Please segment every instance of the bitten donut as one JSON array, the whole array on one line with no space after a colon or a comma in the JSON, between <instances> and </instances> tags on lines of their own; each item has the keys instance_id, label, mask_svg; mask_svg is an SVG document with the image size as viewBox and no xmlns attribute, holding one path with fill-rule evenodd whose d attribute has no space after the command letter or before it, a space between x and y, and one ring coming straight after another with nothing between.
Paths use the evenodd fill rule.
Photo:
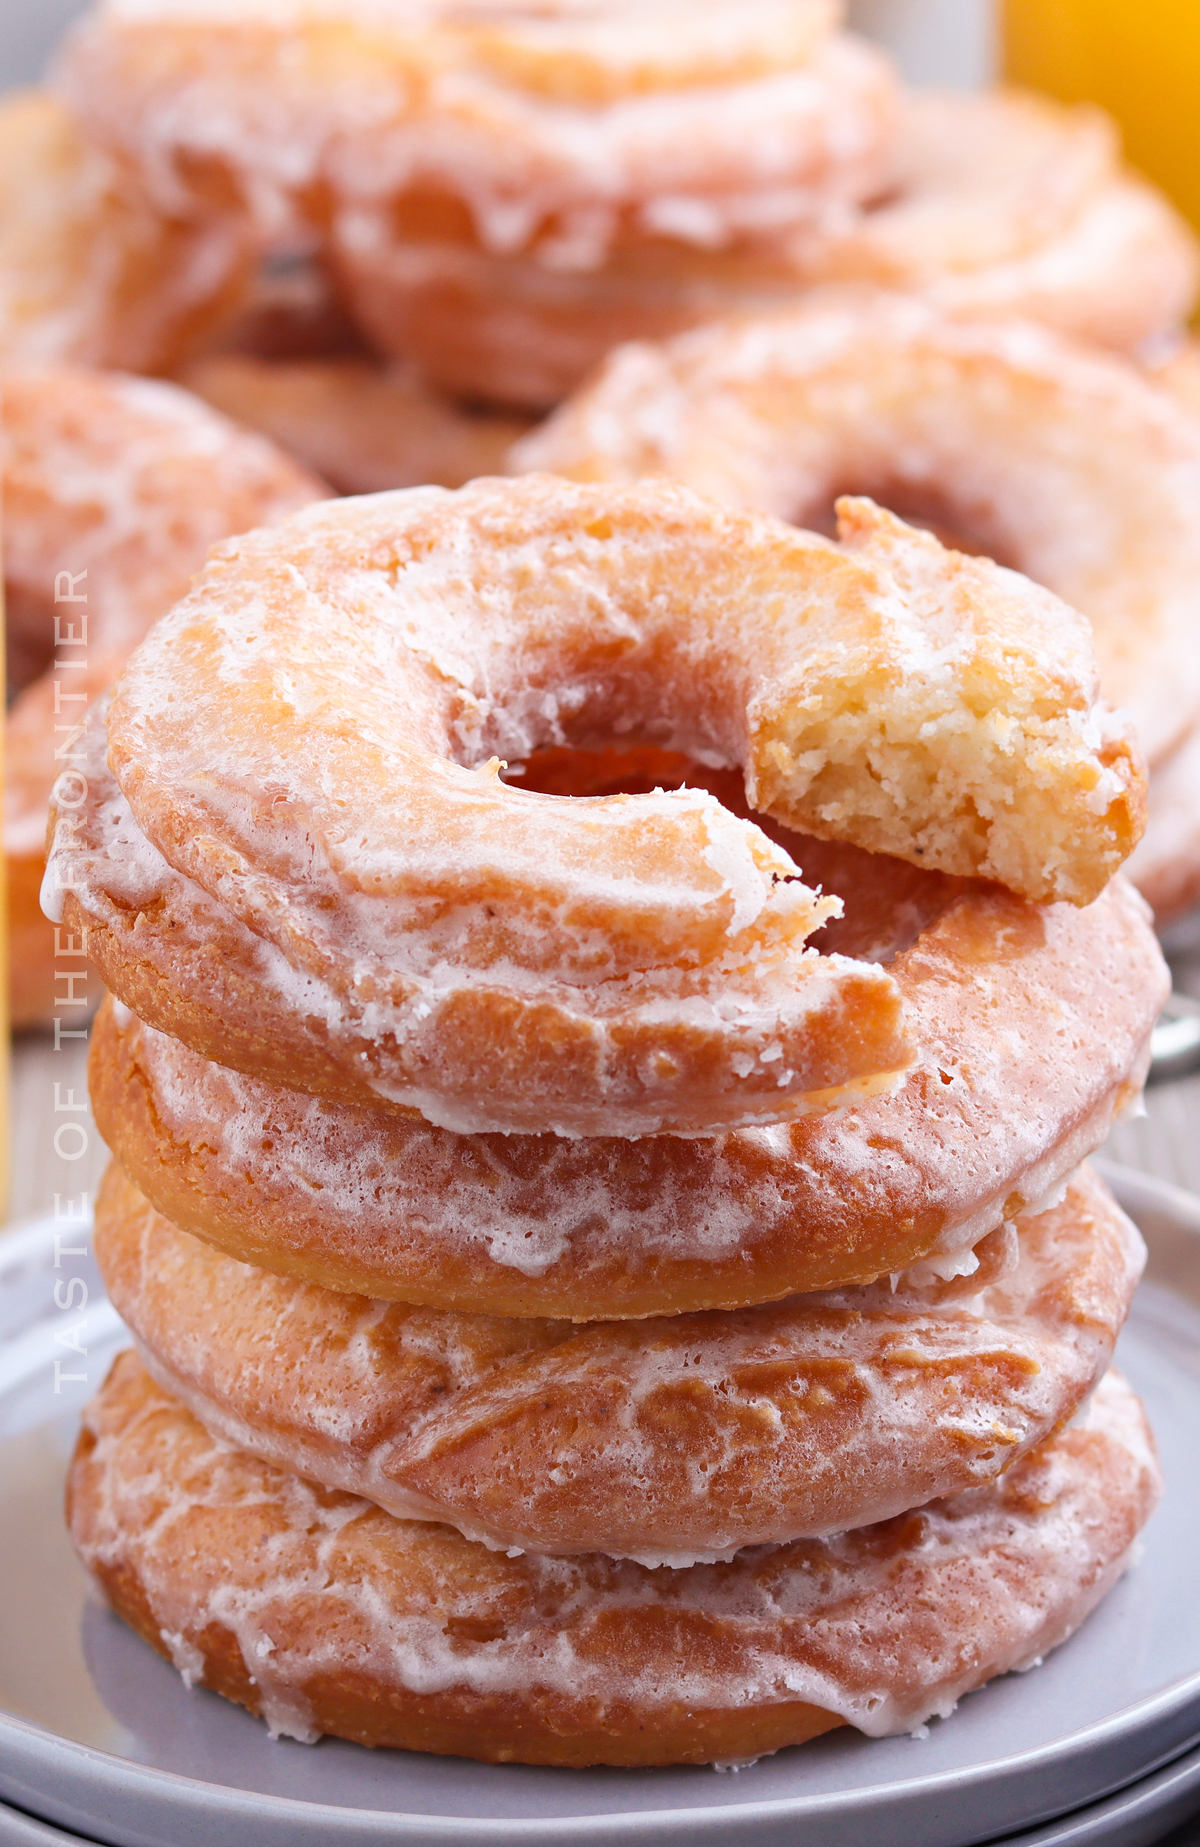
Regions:
<instances>
[{"instance_id":1,"label":"bitten donut","mask_svg":"<svg viewBox=\"0 0 1200 1847\"><path fill-rule=\"evenodd\" d=\"M169 1219L242 1260L343 1291L482 1313L596 1319L731 1307L862 1282L931 1258L949 1275L971 1264L970 1249L999 1225L1055 1193L1138 1092L1169 979L1140 898L1118 878L1091 907L1033 907L994 887L969 887L898 861L791 836L792 856L847 908L814 939L821 947L882 961L894 975L921 1052L901 1091L778 1127L700 1138L566 1140L552 1135L462 1135L376 1109L318 1098L216 1065L112 1003L102 1009L91 1039L90 1092L100 1131L142 1189ZM527 766L537 783L586 793L638 786L626 755L588 779L574 760ZM634 752L643 787L668 786L682 775L661 753ZM736 808L735 775L707 773L711 786Z\"/></svg>"},{"instance_id":2,"label":"bitten donut","mask_svg":"<svg viewBox=\"0 0 1200 1847\"><path fill-rule=\"evenodd\" d=\"M185 1675L263 1716L273 1732L311 1740L326 1732L374 1745L555 1765L687 1763L752 1758L849 1722L872 1736L909 1731L997 1674L1032 1665L1073 1632L1117 1580L1160 1492L1159 1470L1141 1408L1125 1383L1109 1373L1082 1416L1013 1466L996 1482L851 1534L744 1552L728 1563L657 1572L595 1554L573 1559L505 1558L442 1526L397 1520L363 1500L314 1488L213 1438L126 1353L87 1413L70 1475L68 1506L74 1545L114 1610Z\"/></svg>"},{"instance_id":3,"label":"bitten donut","mask_svg":"<svg viewBox=\"0 0 1200 1847\"><path fill-rule=\"evenodd\" d=\"M54 935L39 908L49 796L56 777L73 766L70 732L152 623L182 595L213 542L248 527L271 523L329 492L265 440L239 430L185 392L167 384L73 367L28 367L6 373L0 385L0 486L5 506L4 557L10 684L18 695L8 717L4 823L10 910L13 1023L28 1026L53 1011Z\"/></svg>"},{"instance_id":4,"label":"bitten donut","mask_svg":"<svg viewBox=\"0 0 1200 1847\"><path fill-rule=\"evenodd\" d=\"M346 209L334 229L348 295L376 341L417 361L443 387L546 408L565 396L619 341L659 337L735 312L764 312L824 283L850 281L918 291L949 312L1023 315L1095 343L1134 352L1187 320L1197 286L1197 244L1186 224L1159 193L1121 168L1112 125L1095 110L1069 109L1036 97L998 91L966 95L918 93L905 99L888 175L874 197L821 229L781 229L750 247L690 249L661 239L623 239L610 248L602 265L573 268L532 261L528 253L484 246L441 225L392 226L376 211Z\"/></svg>"},{"instance_id":5,"label":"bitten donut","mask_svg":"<svg viewBox=\"0 0 1200 1847\"><path fill-rule=\"evenodd\" d=\"M900 513L926 517L1047 586L1090 618L1106 696L1133 715L1140 743L1153 763L1163 759L1200 717L1200 424L1134 366L1023 322L961 322L911 297L832 293L776 315L695 330L661 346L631 345L614 352L593 382L515 449L511 464L591 480L678 479L728 505L754 507L806 526L823 524L838 493L868 493Z\"/></svg>"},{"instance_id":6,"label":"bitten donut","mask_svg":"<svg viewBox=\"0 0 1200 1847\"><path fill-rule=\"evenodd\" d=\"M216 330L244 290L253 266L253 248L244 225L227 213L203 220L166 215L151 205L135 175L84 139L70 113L50 94L29 89L0 100L0 360L6 364L66 362L149 371L169 368Z\"/></svg>"},{"instance_id":7,"label":"bitten donut","mask_svg":"<svg viewBox=\"0 0 1200 1847\"><path fill-rule=\"evenodd\" d=\"M479 476L501 473L508 448L528 429L528 420L464 408L428 389L408 370L357 358L274 360L229 352L197 360L180 372L180 381L228 417L267 436L343 494L359 494L426 484L456 488Z\"/></svg>"},{"instance_id":8,"label":"bitten donut","mask_svg":"<svg viewBox=\"0 0 1200 1847\"><path fill-rule=\"evenodd\" d=\"M155 1376L215 1432L249 1453L321 1484L366 1497L399 1517L442 1521L493 1547L566 1555L594 1551L677 1567L731 1556L742 1547L847 1531L993 1479L1072 1415L1105 1370L1144 1262L1143 1242L1101 1184L1082 1172L1059 1206L986 1239L971 1277L948 1282L923 1274L737 1312L575 1326L397 1306L324 1290L233 1261L169 1224L113 1164L97 1196L95 1254L108 1292Z\"/></svg>"},{"instance_id":9,"label":"bitten donut","mask_svg":"<svg viewBox=\"0 0 1200 1847\"><path fill-rule=\"evenodd\" d=\"M502 783L499 758L619 729L745 768L748 799L779 821L885 848L955 873L991 874L1038 898L1093 898L1140 833L1141 771L1123 728L1097 704L1086 624L1045 592L985 561L961 558L864 502L844 504L842 545L714 505L670 484L598 489L538 478L327 503L216 553L190 595L159 623L119 681L107 722L108 795L97 756L75 811L60 803L54 875L73 923L93 920L92 953L115 993L210 1057L349 1100L385 1099L453 1129L637 1135L778 1121L843 1100L846 1084L884 1080L911 1061L894 980L877 966L802 948L839 903L815 896L783 849L700 789L569 802ZM168 1018L137 972L139 945L110 927L135 867L140 915L173 913L173 954L198 930L208 952L171 971L179 1004ZM210 1030L212 970L257 958L259 998Z\"/></svg>"}]
</instances>

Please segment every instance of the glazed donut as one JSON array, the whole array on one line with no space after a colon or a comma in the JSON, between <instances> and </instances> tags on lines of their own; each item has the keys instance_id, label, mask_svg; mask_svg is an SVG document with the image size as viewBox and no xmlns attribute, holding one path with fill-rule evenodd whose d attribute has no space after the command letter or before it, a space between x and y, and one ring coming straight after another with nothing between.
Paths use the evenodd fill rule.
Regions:
<instances>
[{"instance_id":1,"label":"glazed donut","mask_svg":"<svg viewBox=\"0 0 1200 1847\"><path fill-rule=\"evenodd\" d=\"M1139 1090L1169 978L1139 898L1120 878L1090 908L1032 908L995 888L966 888L895 861L793 837L794 857L844 900L847 914L819 933L821 947L884 961L894 975L921 1054L900 1093L774 1128L701 1138L563 1140L552 1135L461 1135L376 1109L315 1098L218 1065L107 1003L93 1030L89 1084L99 1130L144 1192L169 1219L241 1260L341 1291L487 1314L603 1319L733 1307L858 1283L932 1259L952 1274L984 1235L1056 1192Z\"/></svg>"},{"instance_id":2,"label":"glazed donut","mask_svg":"<svg viewBox=\"0 0 1200 1847\"><path fill-rule=\"evenodd\" d=\"M441 226L391 225L364 208L346 209L334 229L349 300L384 349L415 358L441 387L546 408L564 397L621 340L661 338L714 318L784 306L815 285L843 280L919 291L948 312L1023 315L1100 344L1131 351L1178 327L1190 311L1197 280L1196 240L1158 192L1120 169L1112 127L1097 113L1000 90L984 96L919 94L906 99L894 170L875 201L820 232L787 232L745 248L700 250L642 236L617 239L600 269L549 267Z\"/></svg>"},{"instance_id":3,"label":"glazed donut","mask_svg":"<svg viewBox=\"0 0 1200 1847\"><path fill-rule=\"evenodd\" d=\"M1200 415L1200 342L1192 338L1186 338L1173 346L1167 357L1149 368L1149 377L1169 391L1195 415Z\"/></svg>"},{"instance_id":4,"label":"glazed donut","mask_svg":"<svg viewBox=\"0 0 1200 1847\"><path fill-rule=\"evenodd\" d=\"M215 330L246 285L254 254L245 226L228 213L204 221L166 216L150 205L134 177L107 154L85 142L69 112L50 94L28 89L0 99L0 358L6 363L70 362L145 371L169 368Z\"/></svg>"},{"instance_id":5,"label":"glazed donut","mask_svg":"<svg viewBox=\"0 0 1200 1847\"><path fill-rule=\"evenodd\" d=\"M557 108L535 124L526 97L494 95L472 120L456 103L399 127L384 145L383 170L404 169L407 183L384 190L371 167L377 151L363 142L340 155L332 235L335 266L352 312L374 345L417 362L441 389L539 408L557 401L614 339L686 325L689 291L710 292L712 278L769 277L781 270L797 286L791 244L815 242L886 181L895 120L894 80L876 52L860 41L833 38L804 68L758 80L650 96L568 123ZM549 316L527 312L540 298L550 306Z\"/></svg>"},{"instance_id":6,"label":"glazed donut","mask_svg":"<svg viewBox=\"0 0 1200 1847\"><path fill-rule=\"evenodd\" d=\"M502 1319L386 1304L299 1283L232 1260L169 1224L114 1163L97 1195L95 1253L107 1289L151 1372L215 1433L263 1460L373 1501L398 1517L442 1521L494 1548L566 1554L597 1551L675 1567L730 1557L742 1547L847 1531L993 1479L1073 1414L1107 1367L1145 1258L1141 1239L1099 1182L1080 1172L1059 1207L991 1234L968 1280L919 1275L738 1312L591 1324Z\"/></svg>"},{"instance_id":7,"label":"glazed donut","mask_svg":"<svg viewBox=\"0 0 1200 1847\"><path fill-rule=\"evenodd\" d=\"M1195 729L1155 771L1150 784L1150 807L1147 829L1128 865L1129 874L1150 904L1160 927L1172 923L1200 902L1200 728Z\"/></svg>"},{"instance_id":8,"label":"glazed donut","mask_svg":"<svg viewBox=\"0 0 1200 1847\"><path fill-rule=\"evenodd\" d=\"M196 360L179 374L181 382L224 414L265 435L344 494L359 494L431 483L454 489L479 475L501 473L508 448L528 428L528 420L466 409L427 389L411 371L358 358L279 361L230 352Z\"/></svg>"},{"instance_id":9,"label":"glazed donut","mask_svg":"<svg viewBox=\"0 0 1200 1847\"><path fill-rule=\"evenodd\" d=\"M830 36L831 0L719 0L700 9L674 3L412 8L400 14L342 0L184 12L172 5L108 0L76 29L59 64L59 83L93 136L135 164L164 209L225 210L233 198L276 240L323 228L327 213L351 202L418 226L430 218L465 222L486 248L537 248L555 265L595 265L626 222L701 247L759 238L780 226L825 221L880 183L895 119L897 85L885 58L864 42Z\"/></svg>"},{"instance_id":10,"label":"glazed donut","mask_svg":"<svg viewBox=\"0 0 1200 1847\"><path fill-rule=\"evenodd\" d=\"M632 345L614 352L593 382L513 450L512 467L552 470L581 479L629 482L648 475L676 478L728 505L753 507L807 526L823 524L838 493L869 493L901 513L925 517L1042 583L1090 617L1103 686L1112 702L1130 711L1150 761L1161 761L1200 716L1200 424L1125 359L1083 348L1047 330L1023 322L960 322L910 296L831 292L774 315L695 330L661 346Z\"/></svg>"},{"instance_id":11,"label":"glazed donut","mask_svg":"<svg viewBox=\"0 0 1200 1847\"><path fill-rule=\"evenodd\" d=\"M96 697L155 619L183 594L212 542L250 526L270 523L329 492L264 440L239 430L176 386L72 367L26 367L0 379L0 482L5 510L4 570L8 623L10 684L19 695L9 714L5 792L5 841L9 886L13 1020L19 1026L44 1020L54 1008L54 934L38 908L49 798L56 776L72 764L62 753L65 735L87 709L74 695ZM81 602L54 604L66 574ZM86 663L69 677L55 673L63 661Z\"/></svg>"},{"instance_id":12,"label":"glazed donut","mask_svg":"<svg viewBox=\"0 0 1200 1847\"><path fill-rule=\"evenodd\" d=\"M826 242L812 268L811 280L867 283L922 292L935 306L953 313L1016 314L1089 341L1131 352L1186 322L1195 298L1198 274L1196 241L1183 219L1156 190L1122 169L1112 121L1093 107L1065 107L1042 96L1002 89L986 93L919 92L906 96L891 193Z\"/></svg>"},{"instance_id":13,"label":"glazed donut","mask_svg":"<svg viewBox=\"0 0 1200 1847\"><path fill-rule=\"evenodd\" d=\"M458 38L468 41L472 59L520 88L562 103L603 104L641 93L743 80L804 64L839 25L844 8L835 0L711 0L701 12L681 0L559 0L535 9L514 7L512 0L477 0L450 13Z\"/></svg>"},{"instance_id":14,"label":"glazed donut","mask_svg":"<svg viewBox=\"0 0 1200 1847\"><path fill-rule=\"evenodd\" d=\"M699 790L569 804L501 783L498 759L617 727L745 767L748 796L766 814L959 872L990 873L1039 898L1093 898L1140 833L1140 769L1122 730L1098 708L1085 624L1056 599L985 561L959 558L865 502L844 503L842 546L753 515L722 511L674 485L587 488L539 477L330 502L224 548L121 675L107 723L108 784L98 743L75 810L60 802L49 902L82 927L109 985L142 1016L222 1061L347 1101L386 1101L454 1129L634 1135L772 1123L845 1101L847 1084L888 1082L911 1061L894 980L873 964L803 951L803 940L840 907L808 890L785 851ZM213 979L233 979L250 961L257 1002L217 1015ZM148 974L146 913L167 929L171 996ZM138 936L121 935L131 877L139 892Z\"/></svg>"},{"instance_id":15,"label":"glazed donut","mask_svg":"<svg viewBox=\"0 0 1200 1847\"><path fill-rule=\"evenodd\" d=\"M1160 926L1173 922L1200 901L1200 726L1192 730L1165 761L1158 765L1151 780L1147 830L1129 866L1130 874L1152 906ZM1170 392L1193 416L1200 417L1200 342L1187 338L1149 372L1152 379Z\"/></svg>"},{"instance_id":16,"label":"glazed donut","mask_svg":"<svg viewBox=\"0 0 1200 1847\"><path fill-rule=\"evenodd\" d=\"M335 256L344 296L377 347L417 364L433 386L448 393L541 414L555 406L579 385L613 347L632 338L659 338L734 312L793 299L806 282L786 248L770 244L745 250L698 250L657 237L619 246L601 269L552 268L529 258L482 249L466 237L393 235L379 211L344 209L334 227Z\"/></svg>"},{"instance_id":17,"label":"glazed donut","mask_svg":"<svg viewBox=\"0 0 1200 1847\"><path fill-rule=\"evenodd\" d=\"M185 1675L264 1717L273 1732L309 1740L330 1732L362 1743L546 1765L653 1764L741 1760L804 1741L844 1721L873 1736L909 1731L1000 1672L1032 1665L1072 1633L1118 1578L1160 1493L1159 1472L1140 1404L1114 1373L1101 1382L1085 1414L1013 1466L996 1482L852 1534L745 1552L729 1563L660 1572L595 1554L575 1559L505 1558L442 1526L398 1520L360 1499L319 1489L219 1442L125 1353L87 1413L69 1479L68 1512L75 1548L115 1611Z\"/></svg>"}]
</instances>

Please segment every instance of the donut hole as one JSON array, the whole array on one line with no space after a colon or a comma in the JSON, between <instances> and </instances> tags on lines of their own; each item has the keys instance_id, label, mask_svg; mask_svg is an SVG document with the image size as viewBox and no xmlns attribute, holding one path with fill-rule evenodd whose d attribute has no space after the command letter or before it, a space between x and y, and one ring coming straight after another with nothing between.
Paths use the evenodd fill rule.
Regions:
<instances>
[{"instance_id":1,"label":"donut hole","mask_svg":"<svg viewBox=\"0 0 1200 1847\"><path fill-rule=\"evenodd\" d=\"M13 581L5 581L7 698L10 703L26 688L50 669L54 655L53 606L49 598L30 587Z\"/></svg>"},{"instance_id":2,"label":"donut hole","mask_svg":"<svg viewBox=\"0 0 1200 1847\"><path fill-rule=\"evenodd\" d=\"M931 482L849 475L828 499L817 506L803 506L790 515L793 524L837 538L836 501L844 495L869 497L914 527L932 533L942 545L965 555L987 557L1006 567L1028 572L993 503L958 496Z\"/></svg>"},{"instance_id":3,"label":"donut hole","mask_svg":"<svg viewBox=\"0 0 1200 1847\"><path fill-rule=\"evenodd\" d=\"M370 351L351 322L326 263L308 250L284 250L269 252L261 260L245 298L225 328L218 343L221 352L279 362L315 358L367 357Z\"/></svg>"},{"instance_id":4,"label":"donut hole","mask_svg":"<svg viewBox=\"0 0 1200 1847\"><path fill-rule=\"evenodd\" d=\"M571 799L607 797L618 794L642 794L688 786L709 788L725 806L736 810L737 796L743 785L739 771L704 769L689 755L651 744L624 742L591 749L575 747L549 747L538 750L521 762L508 764L501 772L501 779L523 790ZM743 794L740 811L746 812Z\"/></svg>"},{"instance_id":5,"label":"donut hole","mask_svg":"<svg viewBox=\"0 0 1200 1847\"><path fill-rule=\"evenodd\" d=\"M711 768L682 753L650 744L623 742L594 748L548 747L504 768L501 780L529 792L571 799L643 794L686 786L705 789L736 817L751 819L790 854L808 883L843 899L844 913L815 932L809 944L823 954L836 953L887 965L938 920L970 882L845 843L818 839L786 828L747 804L741 769Z\"/></svg>"}]
</instances>

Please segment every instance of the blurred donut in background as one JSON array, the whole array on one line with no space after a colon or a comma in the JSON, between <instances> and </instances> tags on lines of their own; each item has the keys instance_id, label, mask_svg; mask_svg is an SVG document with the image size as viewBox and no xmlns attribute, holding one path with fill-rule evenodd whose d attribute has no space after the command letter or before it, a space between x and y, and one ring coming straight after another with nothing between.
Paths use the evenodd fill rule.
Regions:
<instances>
[{"instance_id":1,"label":"blurred donut in background","mask_svg":"<svg viewBox=\"0 0 1200 1847\"><path fill-rule=\"evenodd\" d=\"M197 359L178 373L179 381L235 421L263 433L346 495L431 483L453 489L478 476L503 472L508 448L530 426L527 418L463 406L430 388L412 368L361 357L270 359L231 351Z\"/></svg>"},{"instance_id":2,"label":"blurred donut in background","mask_svg":"<svg viewBox=\"0 0 1200 1847\"><path fill-rule=\"evenodd\" d=\"M263 438L243 431L176 385L76 367L28 367L0 374L0 477L5 511L4 564L10 691L5 790L5 837L10 913L12 1018L16 1026L36 1025L52 1014L56 938L39 905L50 792L64 766L63 741L150 627L185 591L212 543L252 526L270 523L328 493L327 488ZM57 585L69 579L74 600L55 601Z\"/></svg>"},{"instance_id":3,"label":"blurred donut in background","mask_svg":"<svg viewBox=\"0 0 1200 1847\"><path fill-rule=\"evenodd\" d=\"M255 262L247 227L232 214L195 218L166 216L151 204L131 169L88 141L65 106L46 91L27 90L0 99L0 364L71 362L147 373L169 368L219 326L246 288Z\"/></svg>"},{"instance_id":4,"label":"blurred donut in background","mask_svg":"<svg viewBox=\"0 0 1200 1847\"><path fill-rule=\"evenodd\" d=\"M1130 710L1152 767L1148 832L1129 869L1164 922L1200 897L1200 778L1196 774L1200 712L1200 420L1186 394L1197 373L1192 349L1155 373L1026 321L954 317L912 296L842 290L816 295L788 310L698 329L659 345L634 343L613 352L591 381L512 451L512 469L551 469L581 480L629 481L650 475L682 480L726 504L754 507L825 529L837 494L862 491L939 531L949 543L995 556L1045 584L1091 619L1103 685L1112 703Z\"/></svg>"}]
</instances>

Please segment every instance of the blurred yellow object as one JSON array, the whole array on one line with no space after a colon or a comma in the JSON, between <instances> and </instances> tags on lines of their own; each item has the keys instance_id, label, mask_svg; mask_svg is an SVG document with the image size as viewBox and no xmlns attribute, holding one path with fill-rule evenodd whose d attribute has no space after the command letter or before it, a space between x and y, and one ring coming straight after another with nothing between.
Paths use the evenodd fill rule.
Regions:
<instances>
[{"instance_id":1,"label":"blurred yellow object","mask_svg":"<svg viewBox=\"0 0 1200 1847\"><path fill-rule=\"evenodd\" d=\"M1069 102L1092 101L1110 111L1121 124L1128 159L1162 187L1200 230L1200 136L1196 124L1200 100L1200 4L1193 0L1049 0L1002 0L1005 77Z\"/></svg>"}]
</instances>

